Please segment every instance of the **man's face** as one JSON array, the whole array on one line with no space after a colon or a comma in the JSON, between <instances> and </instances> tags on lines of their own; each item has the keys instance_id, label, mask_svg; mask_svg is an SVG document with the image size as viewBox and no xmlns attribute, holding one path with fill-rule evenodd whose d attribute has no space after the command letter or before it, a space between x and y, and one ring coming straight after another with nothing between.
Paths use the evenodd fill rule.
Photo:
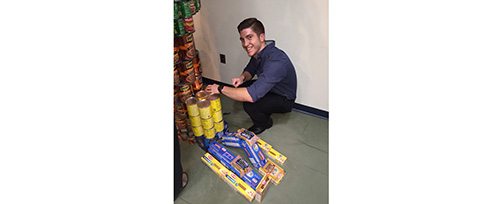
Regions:
<instances>
[{"instance_id":1,"label":"man's face","mask_svg":"<svg viewBox=\"0 0 501 204\"><path fill-rule=\"evenodd\" d=\"M264 34L260 34L259 37L251 28L247 28L240 31L240 40L245 51L247 52L248 56L252 57L263 49L265 45L264 40Z\"/></svg>"}]
</instances>

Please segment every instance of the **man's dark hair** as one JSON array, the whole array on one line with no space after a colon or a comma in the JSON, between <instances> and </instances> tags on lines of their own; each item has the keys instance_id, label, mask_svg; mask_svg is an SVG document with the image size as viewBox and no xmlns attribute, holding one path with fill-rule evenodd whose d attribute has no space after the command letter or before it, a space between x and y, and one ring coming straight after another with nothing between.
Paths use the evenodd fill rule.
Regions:
<instances>
[{"instance_id":1,"label":"man's dark hair","mask_svg":"<svg viewBox=\"0 0 501 204\"><path fill-rule=\"evenodd\" d=\"M240 23L237 28L239 33L244 29L248 28L250 27L258 36L262 33L265 33L265 29L263 24L262 23L262 22L255 18L247 18Z\"/></svg>"}]
</instances>

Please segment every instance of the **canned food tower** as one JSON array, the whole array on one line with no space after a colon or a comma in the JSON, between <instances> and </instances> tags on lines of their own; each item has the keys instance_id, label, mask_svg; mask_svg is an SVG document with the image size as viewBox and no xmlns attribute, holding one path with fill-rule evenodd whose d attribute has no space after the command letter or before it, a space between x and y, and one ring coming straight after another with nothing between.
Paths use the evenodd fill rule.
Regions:
<instances>
[{"instance_id":1,"label":"canned food tower","mask_svg":"<svg viewBox=\"0 0 501 204\"><path fill-rule=\"evenodd\" d=\"M192 138L193 134L189 129L189 125L187 113L186 109L184 105L179 98L180 97L175 97L174 102L174 112L175 112L174 116L175 120L175 124L178 130L177 134L181 139L182 140L189 140Z\"/></svg>"},{"instance_id":2,"label":"canned food tower","mask_svg":"<svg viewBox=\"0 0 501 204\"><path fill-rule=\"evenodd\" d=\"M214 119L214 124L216 132L220 132L223 131L224 127L224 123L222 115L222 109L221 105L220 96L219 94L211 94L208 98L208 99L210 102L210 107L212 115L213 121Z\"/></svg>"},{"instance_id":3,"label":"canned food tower","mask_svg":"<svg viewBox=\"0 0 501 204\"><path fill-rule=\"evenodd\" d=\"M197 104L197 99L194 97L189 97L186 101L187 110L192 129L194 136L199 137L203 135L204 134L203 131L201 119L199 110Z\"/></svg>"},{"instance_id":4,"label":"canned food tower","mask_svg":"<svg viewBox=\"0 0 501 204\"><path fill-rule=\"evenodd\" d=\"M195 144L195 138L203 135L203 129L201 123L201 118L194 115L187 114L187 108L185 104L186 100L194 95L194 93L203 89L202 76L201 77L202 69L200 64L199 53L196 49L195 42L193 34L195 31L193 16L200 10L201 5L199 0L174 0L173 27L174 25L174 60L174 84L175 102L174 106L175 120L175 125L178 131L176 136L182 141L186 141L192 144Z\"/></svg>"},{"instance_id":5,"label":"canned food tower","mask_svg":"<svg viewBox=\"0 0 501 204\"><path fill-rule=\"evenodd\" d=\"M198 106L200 112L200 116L202 120L202 126L204 130L204 134L207 139L211 139L215 137L214 121L213 121L211 112L210 107L210 103L207 99L202 99L197 102L197 106Z\"/></svg>"},{"instance_id":6,"label":"canned food tower","mask_svg":"<svg viewBox=\"0 0 501 204\"><path fill-rule=\"evenodd\" d=\"M195 137L199 137L204 136L208 139L213 139L216 135L217 132L222 132L224 129L224 121L222 115L222 110L220 98L219 94L210 94L203 89L195 94L195 97L190 97L185 100L185 103L187 108L187 112L193 133Z\"/></svg>"}]
</instances>

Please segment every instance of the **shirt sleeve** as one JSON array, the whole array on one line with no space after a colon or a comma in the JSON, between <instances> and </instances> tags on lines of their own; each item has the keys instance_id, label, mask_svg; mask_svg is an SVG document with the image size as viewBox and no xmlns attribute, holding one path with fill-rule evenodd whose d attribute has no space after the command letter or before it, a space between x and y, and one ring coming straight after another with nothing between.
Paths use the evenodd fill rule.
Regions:
<instances>
[{"instance_id":1,"label":"shirt sleeve","mask_svg":"<svg viewBox=\"0 0 501 204\"><path fill-rule=\"evenodd\" d=\"M251 58L248 63L246 67L244 68L244 72L246 71L250 73L251 75L251 79L255 75L257 71L257 67L258 65L256 61L256 60L251 57Z\"/></svg>"},{"instance_id":2,"label":"shirt sleeve","mask_svg":"<svg viewBox=\"0 0 501 204\"><path fill-rule=\"evenodd\" d=\"M260 99L270 91L274 86L285 78L287 73L285 61L281 60L271 60L266 62L263 66L263 73L258 76L258 78L251 86L247 87L247 90L254 102Z\"/></svg>"}]
</instances>

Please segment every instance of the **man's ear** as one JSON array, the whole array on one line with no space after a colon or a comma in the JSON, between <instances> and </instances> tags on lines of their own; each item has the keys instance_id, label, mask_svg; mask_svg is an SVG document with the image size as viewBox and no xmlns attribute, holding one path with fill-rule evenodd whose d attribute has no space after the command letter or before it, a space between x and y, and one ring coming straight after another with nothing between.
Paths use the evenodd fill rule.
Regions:
<instances>
[{"instance_id":1,"label":"man's ear","mask_svg":"<svg viewBox=\"0 0 501 204\"><path fill-rule=\"evenodd\" d=\"M260 41L263 42L265 41L265 34L263 33L262 32L259 36Z\"/></svg>"}]
</instances>

